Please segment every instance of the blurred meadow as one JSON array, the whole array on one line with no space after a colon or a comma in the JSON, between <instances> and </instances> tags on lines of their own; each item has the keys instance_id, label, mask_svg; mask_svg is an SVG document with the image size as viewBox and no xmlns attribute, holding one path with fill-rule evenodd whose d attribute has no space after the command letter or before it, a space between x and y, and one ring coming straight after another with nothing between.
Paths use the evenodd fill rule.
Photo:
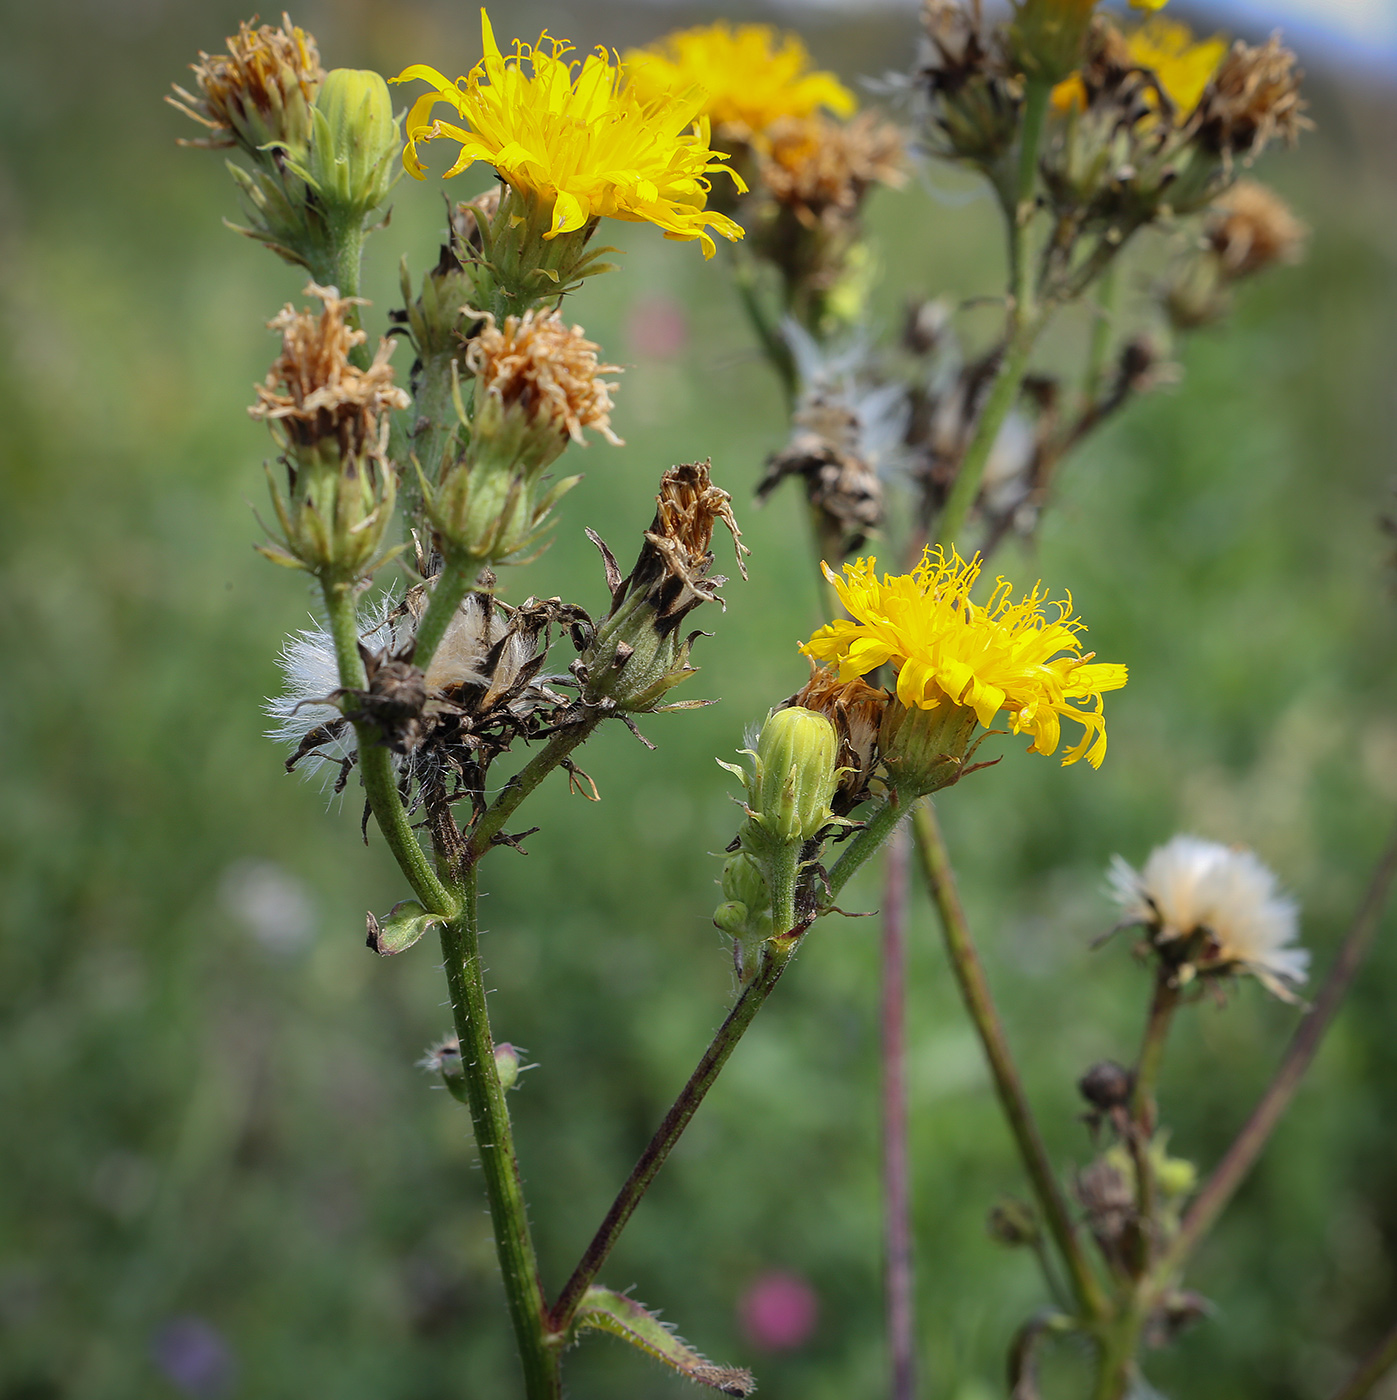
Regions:
<instances>
[{"instance_id":1,"label":"blurred meadow","mask_svg":"<svg viewBox=\"0 0 1397 1400\"><path fill-rule=\"evenodd\" d=\"M159 99L201 48L215 51L245 12L224 0L59 0L7 8L0 62L0 416L3 685L0 689L0 1400L133 1400L137 1397L495 1400L517 1385L467 1115L413 1063L448 1024L432 950L380 961L363 947L363 916L405 893L381 842L359 847L358 800L288 776L263 731L281 637L308 622L310 589L253 553L267 436L243 411L277 347L264 324L306 279L218 222L238 211L218 154L175 148L191 127ZM945 793L939 803L993 980L1059 1164L1091 1155L1073 1083L1088 1063L1134 1050L1150 982L1124 937L1089 951L1113 920L1102 877L1113 851L1136 863L1177 829L1254 846L1302 903L1304 938L1325 970L1397 807L1391 506L1397 372L1397 92L1309 64L1315 132L1261 166L1314 231L1308 260L1245 289L1235 319L1188 342L1177 385L1135 405L1071 463L1036 547L996 561L1015 584L1070 589L1099 656L1130 664L1131 685L1109 701L1111 748L1102 770L1014 760ZM722 703L646 723L652 754L614 725L586 758L604 800L587 807L555 776L530 811L528 855L492 858L485 915L495 1031L537 1063L511 1101L547 1285L555 1290L725 1010L733 972L711 915L721 851L737 821L720 757L806 674L795 647L816 621L817 597L794 487L756 510L750 490L786 432L777 386L753 350L724 266L643 226L608 225L624 268L588 284L564 309L628 369L616 397L622 447L588 446L550 553L503 587L603 607L603 571L581 528L595 527L628 564L665 466L710 455L754 552L683 694ZM752 1366L771 1400L846 1400L883 1394L877 1103L877 920L828 920L818 926L605 1269L714 1358ZM1215 1311L1149 1370L1162 1393L1191 1400L1319 1400L1397 1311L1397 958L1390 921L1306 1087L1192 1275ZM1010 1333L1041 1300L1032 1260L989 1239L986 1212L1023 1186L922 892L913 909L910 1064L922 1394L944 1400L999 1396ZM1263 1085L1298 1015L1249 984L1180 1017L1161 1091L1173 1152L1211 1166ZM935 167L873 203L886 327L910 294L973 298L1002 284L997 216L964 175ZM296 12L331 66L468 68L479 54L472 6L324 0ZM578 4L497 6L500 35L625 46L718 11ZM399 251L419 280L441 241L442 185L400 183L390 228L369 242L370 327L395 304ZM849 80L908 65L913 14L802 22L816 57ZM570 1359L575 1400L656 1400L690 1390L605 1338ZM764 1350L739 1308L754 1285L787 1274L814 1292L819 1322L798 1346ZM1081 1390L1068 1351L1044 1375L1048 1400ZM872 876L842 903L876 907ZM459 198L485 185L475 172L447 188Z\"/></svg>"}]
</instances>

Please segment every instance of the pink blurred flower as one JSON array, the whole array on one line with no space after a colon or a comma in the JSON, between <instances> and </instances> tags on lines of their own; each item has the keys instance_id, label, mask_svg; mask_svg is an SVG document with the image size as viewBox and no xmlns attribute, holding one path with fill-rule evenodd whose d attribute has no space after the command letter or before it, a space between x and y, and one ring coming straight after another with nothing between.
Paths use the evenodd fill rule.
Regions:
<instances>
[{"instance_id":1,"label":"pink blurred flower","mask_svg":"<svg viewBox=\"0 0 1397 1400\"><path fill-rule=\"evenodd\" d=\"M758 1276L739 1299L737 1308L739 1324L751 1342L760 1349L772 1352L793 1350L802 1346L812 1337L818 1323L819 1305L816 1293L807 1280L793 1273L775 1271Z\"/></svg>"},{"instance_id":2,"label":"pink blurred flower","mask_svg":"<svg viewBox=\"0 0 1397 1400\"><path fill-rule=\"evenodd\" d=\"M664 295L639 298L629 310L626 323L626 333L631 350L640 358L667 359L680 355L688 341L687 319L681 304Z\"/></svg>"}]
</instances>

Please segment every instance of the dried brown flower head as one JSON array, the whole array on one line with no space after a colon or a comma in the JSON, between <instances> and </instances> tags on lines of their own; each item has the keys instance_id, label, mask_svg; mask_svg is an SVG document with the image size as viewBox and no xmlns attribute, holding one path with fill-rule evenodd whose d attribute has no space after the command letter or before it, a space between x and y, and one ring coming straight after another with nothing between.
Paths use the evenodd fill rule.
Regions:
<instances>
[{"instance_id":1,"label":"dried brown flower head","mask_svg":"<svg viewBox=\"0 0 1397 1400\"><path fill-rule=\"evenodd\" d=\"M334 438L344 459L379 452L388 425L380 417L388 409L406 409L409 395L393 385L393 371L388 362L394 343L383 339L369 369L360 369L349 361L350 350L366 341L366 333L347 324L345 310L358 302L311 282L304 293L322 300L322 312L298 311L289 304L267 325L283 335L283 348L262 385L255 386L259 401L247 410L252 417L280 426L293 446L314 446Z\"/></svg>"},{"instance_id":2,"label":"dried brown flower head","mask_svg":"<svg viewBox=\"0 0 1397 1400\"><path fill-rule=\"evenodd\" d=\"M582 326L567 327L558 311L529 309L522 317L508 316L501 329L492 314L484 313L485 323L466 345L466 363L476 376L479 389L499 396L505 409L518 405L534 416L548 420L564 435L582 443L584 427L593 428L613 444L622 444L610 426L611 393L618 385L602 380L601 375L620 372L621 366L600 363L598 345L585 338Z\"/></svg>"},{"instance_id":3,"label":"dried brown flower head","mask_svg":"<svg viewBox=\"0 0 1397 1400\"><path fill-rule=\"evenodd\" d=\"M1205 228L1205 236L1220 260L1226 275L1233 280L1254 274L1276 264L1297 262L1302 257L1309 230L1292 212L1283 200L1267 186L1252 180L1240 180L1215 201L1213 211Z\"/></svg>"},{"instance_id":4,"label":"dried brown flower head","mask_svg":"<svg viewBox=\"0 0 1397 1400\"><path fill-rule=\"evenodd\" d=\"M822 714L833 724L839 743L837 766L846 771L841 774L831 806L836 815L845 815L869 796L869 783L878 764L878 733L889 698L887 691L871 686L861 677L841 683L836 672L811 662L811 678L786 703L786 707L799 706Z\"/></svg>"},{"instance_id":5,"label":"dried brown flower head","mask_svg":"<svg viewBox=\"0 0 1397 1400\"><path fill-rule=\"evenodd\" d=\"M824 515L829 526L838 533L846 554L861 548L869 533L882 525L884 516L884 494L877 473L858 451L860 433L858 416L844 404L817 396L796 414L796 429L788 446L768 459L766 471L756 490L757 500L764 501L786 476L801 476L810 504Z\"/></svg>"},{"instance_id":6,"label":"dried brown flower head","mask_svg":"<svg viewBox=\"0 0 1397 1400\"><path fill-rule=\"evenodd\" d=\"M768 147L761 161L761 183L777 202L791 209L804 224L813 225L828 214L845 218L854 215L870 187L877 182L899 188L906 180L906 155L902 131L867 111L845 124L822 116L781 118L767 130Z\"/></svg>"},{"instance_id":7,"label":"dried brown flower head","mask_svg":"<svg viewBox=\"0 0 1397 1400\"><path fill-rule=\"evenodd\" d=\"M1257 47L1237 41L1220 64L1200 102L1193 121L1200 142L1223 155L1256 156L1276 136L1293 146L1301 130L1312 124L1303 114L1307 105L1298 90L1303 73L1296 68L1295 54L1281 44L1279 36L1274 34L1265 45Z\"/></svg>"},{"instance_id":8,"label":"dried brown flower head","mask_svg":"<svg viewBox=\"0 0 1397 1400\"><path fill-rule=\"evenodd\" d=\"M195 77L198 95L176 85L167 101L210 130L207 137L180 143L209 148L241 147L254 157L265 158L264 146L273 141L299 151L309 143L312 103L325 76L313 37L299 28L284 14L282 28L241 22L238 33L227 38L228 53L212 55L200 51L200 62L190 65Z\"/></svg>"},{"instance_id":9,"label":"dried brown flower head","mask_svg":"<svg viewBox=\"0 0 1397 1400\"><path fill-rule=\"evenodd\" d=\"M644 594L657 614L654 626L662 633L676 629L688 613L703 602L722 601L718 591L725 577L708 574L715 560L711 547L714 526L720 522L732 533L739 571L746 578L744 555L749 552L741 543L741 534L732 511L730 494L711 483L710 461L672 466L662 478L656 513L628 582L631 595Z\"/></svg>"}]
</instances>

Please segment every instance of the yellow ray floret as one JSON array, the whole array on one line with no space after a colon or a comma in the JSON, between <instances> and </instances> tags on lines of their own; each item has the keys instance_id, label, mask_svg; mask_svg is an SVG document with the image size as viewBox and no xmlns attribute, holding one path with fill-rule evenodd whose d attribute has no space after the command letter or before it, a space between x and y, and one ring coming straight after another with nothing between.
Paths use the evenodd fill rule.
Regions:
<instances>
[{"instance_id":1,"label":"yellow ray floret","mask_svg":"<svg viewBox=\"0 0 1397 1400\"><path fill-rule=\"evenodd\" d=\"M1193 111L1209 81L1229 49L1229 41L1219 36L1196 41L1187 25L1160 18L1151 18L1128 39L1131 57L1134 63L1155 73L1161 86L1174 103L1180 122Z\"/></svg>"},{"instance_id":2,"label":"yellow ray floret","mask_svg":"<svg viewBox=\"0 0 1397 1400\"><path fill-rule=\"evenodd\" d=\"M632 88L645 99L698 87L704 91L704 111L717 128L731 128L744 139L759 137L778 119L808 117L821 107L840 117L850 117L858 106L855 96L831 72L811 70L812 59L799 36L760 24L735 25L722 21L673 33L649 49L632 49L623 58Z\"/></svg>"},{"instance_id":3,"label":"yellow ray floret","mask_svg":"<svg viewBox=\"0 0 1397 1400\"><path fill-rule=\"evenodd\" d=\"M980 724L989 726L998 712L1007 709L1012 730L1033 735L1032 752L1048 755L1058 749L1062 718L1078 721L1086 732L1062 759L1065 765L1084 757L1098 768L1106 751L1103 692L1125 686L1128 669L1120 664L1090 664L1094 654L1081 652L1082 623L1071 616L1071 600L1050 602L1040 584L1019 602L1010 601L1011 584L1000 578L986 605L972 603L969 594L981 568L978 554L968 564L953 551L947 561L939 550L928 550L910 575L876 575L874 557L846 565L843 579L824 569L852 620L839 619L818 630L802 650L815 660L838 667L840 681L849 681L889 662L897 671L896 694L904 706L930 709L949 703L973 709Z\"/></svg>"},{"instance_id":4,"label":"yellow ray floret","mask_svg":"<svg viewBox=\"0 0 1397 1400\"><path fill-rule=\"evenodd\" d=\"M460 156L445 176L453 176L479 160L491 165L515 189L553 202L548 239L583 227L598 215L657 225L669 238L701 241L706 258L716 250L709 229L730 240L742 237L743 229L729 218L704 209L712 173L737 177L722 163L727 157L711 149L699 93L665 94L647 102L621 84L621 71L601 49L578 64L567 62L572 46L543 34L535 47L516 43L516 53L506 58L497 46L487 13L481 10L483 57L467 76L452 83L432 66L409 66L393 81L426 80L434 89L416 100L406 121L405 169L417 178L425 176L417 147L441 136L461 143ZM457 109L463 126L433 119L431 113L442 102Z\"/></svg>"}]
</instances>

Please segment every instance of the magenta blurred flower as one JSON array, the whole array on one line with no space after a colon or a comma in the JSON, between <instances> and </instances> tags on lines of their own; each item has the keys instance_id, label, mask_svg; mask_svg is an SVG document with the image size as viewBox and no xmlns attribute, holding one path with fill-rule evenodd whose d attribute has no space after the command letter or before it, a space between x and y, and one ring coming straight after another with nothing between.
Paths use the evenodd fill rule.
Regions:
<instances>
[{"instance_id":1,"label":"magenta blurred flower","mask_svg":"<svg viewBox=\"0 0 1397 1400\"><path fill-rule=\"evenodd\" d=\"M792 1273L775 1271L758 1276L739 1299L737 1308L739 1324L751 1342L760 1349L772 1352L793 1350L805 1344L812 1336L818 1323L819 1305L815 1291L803 1277Z\"/></svg>"},{"instance_id":2,"label":"magenta blurred flower","mask_svg":"<svg viewBox=\"0 0 1397 1400\"><path fill-rule=\"evenodd\" d=\"M186 1316L172 1319L158 1329L151 1340L151 1354L155 1364L176 1389L198 1400L216 1400L231 1393L234 1377L234 1359L225 1338L209 1323L200 1317Z\"/></svg>"},{"instance_id":3,"label":"magenta blurred flower","mask_svg":"<svg viewBox=\"0 0 1397 1400\"><path fill-rule=\"evenodd\" d=\"M638 298L629 311L626 323L627 338L631 349L637 356L655 359L673 358L683 352L688 340L687 318L681 304L663 295Z\"/></svg>"}]
</instances>

